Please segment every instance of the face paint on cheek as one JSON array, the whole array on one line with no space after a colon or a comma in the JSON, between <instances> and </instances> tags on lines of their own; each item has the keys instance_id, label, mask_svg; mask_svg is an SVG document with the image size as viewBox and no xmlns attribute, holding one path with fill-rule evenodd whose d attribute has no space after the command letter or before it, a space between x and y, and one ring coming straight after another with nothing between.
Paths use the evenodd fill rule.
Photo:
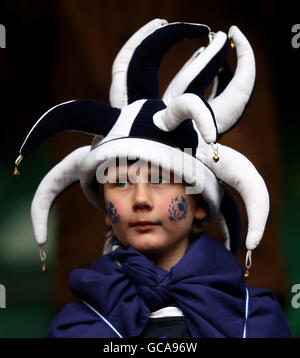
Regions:
<instances>
[{"instance_id":1,"label":"face paint on cheek","mask_svg":"<svg viewBox=\"0 0 300 358\"><path fill-rule=\"evenodd\" d=\"M107 200L106 202L106 206L108 214L111 220L112 224L119 223L120 221L120 215L118 213L117 209L114 204L110 201Z\"/></svg>"},{"instance_id":2,"label":"face paint on cheek","mask_svg":"<svg viewBox=\"0 0 300 358\"><path fill-rule=\"evenodd\" d=\"M170 202L168 209L169 215L168 217L171 222L180 221L186 218L187 210L187 202L183 195L179 196L174 197L176 198L171 199L171 204Z\"/></svg>"}]
</instances>

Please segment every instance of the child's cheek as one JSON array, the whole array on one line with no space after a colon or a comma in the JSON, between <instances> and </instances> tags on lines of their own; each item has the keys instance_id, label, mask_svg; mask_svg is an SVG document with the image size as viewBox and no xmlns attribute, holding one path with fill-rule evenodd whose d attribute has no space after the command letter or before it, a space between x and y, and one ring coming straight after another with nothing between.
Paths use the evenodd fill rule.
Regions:
<instances>
[{"instance_id":1,"label":"child's cheek","mask_svg":"<svg viewBox=\"0 0 300 358\"><path fill-rule=\"evenodd\" d=\"M170 222L176 222L180 221L185 220L187 215L188 209L187 202L186 198L182 195L177 195L171 198L170 198L167 210L168 212L168 218Z\"/></svg>"},{"instance_id":2,"label":"child's cheek","mask_svg":"<svg viewBox=\"0 0 300 358\"><path fill-rule=\"evenodd\" d=\"M121 222L120 210L119 209L115 204L113 201L107 200L106 202L106 206L108 214L110 218L112 224L115 224Z\"/></svg>"}]
</instances>

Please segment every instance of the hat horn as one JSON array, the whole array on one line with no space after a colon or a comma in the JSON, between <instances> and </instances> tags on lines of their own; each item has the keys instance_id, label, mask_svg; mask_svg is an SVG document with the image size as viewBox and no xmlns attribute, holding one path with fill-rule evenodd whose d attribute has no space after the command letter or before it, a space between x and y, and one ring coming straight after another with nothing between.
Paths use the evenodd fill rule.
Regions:
<instances>
[{"instance_id":1,"label":"hat horn","mask_svg":"<svg viewBox=\"0 0 300 358\"><path fill-rule=\"evenodd\" d=\"M85 132L91 134L106 135L115 123L120 113L120 109L114 108L105 103L94 100L74 100L62 103L53 107L49 110L38 120L29 133L26 138L20 149L20 154L23 156L28 156L43 142L55 134L65 130L69 130Z\"/></svg>"},{"instance_id":2,"label":"hat horn","mask_svg":"<svg viewBox=\"0 0 300 358\"><path fill-rule=\"evenodd\" d=\"M199 24L187 23L171 23L157 29L144 39L136 49L132 57L128 66L127 79L128 103L131 103L139 99L160 98L159 77L158 73L160 64L164 56L171 46L186 38L194 38L206 36L209 34L210 30L208 26Z\"/></svg>"},{"instance_id":3,"label":"hat horn","mask_svg":"<svg viewBox=\"0 0 300 358\"><path fill-rule=\"evenodd\" d=\"M127 89L126 79L127 75L128 65L131 59L134 52L139 44L149 35L156 29L161 27L168 23L167 21L162 19L154 19L146 24L133 34L129 39L123 46L117 55L114 61L112 68L112 81L110 89L110 102L112 106L120 108L128 104Z\"/></svg>"},{"instance_id":4,"label":"hat horn","mask_svg":"<svg viewBox=\"0 0 300 358\"><path fill-rule=\"evenodd\" d=\"M47 241L47 229L49 212L57 196L63 192L67 188L80 180L79 173L79 165L82 160L90 150L90 146L84 146L75 150L49 171L47 175L43 179L36 190L31 207L31 217L36 241L41 248Z\"/></svg>"},{"instance_id":5,"label":"hat horn","mask_svg":"<svg viewBox=\"0 0 300 358\"><path fill-rule=\"evenodd\" d=\"M177 127L182 122L187 119L193 119L204 140L208 143L213 143L216 141L218 134L216 125L214 115L209 105L197 95L189 93L180 95L176 98L164 109L155 113L153 120L156 126L162 130L167 131L171 131Z\"/></svg>"},{"instance_id":6,"label":"hat horn","mask_svg":"<svg viewBox=\"0 0 300 358\"><path fill-rule=\"evenodd\" d=\"M240 30L236 26L232 26L229 31L229 38L232 38L237 50L237 67L234 75L232 79L226 87L223 92L209 102L210 105L215 115L219 134L229 131L239 120L242 116L250 99L254 87L256 74L254 53L247 39Z\"/></svg>"},{"instance_id":7,"label":"hat horn","mask_svg":"<svg viewBox=\"0 0 300 358\"><path fill-rule=\"evenodd\" d=\"M241 196L245 204L248 218L248 231L246 239L246 246L248 250L253 250L258 246L263 235L269 212L269 196L267 188L263 179L250 161L244 156L238 152L224 145L218 144L219 155L223 159L215 163L211 158L208 151L209 146L204 143L202 138L202 144L200 144L202 150L205 146L205 151L200 150L198 151L199 159L205 163L219 179L226 183L236 190Z\"/></svg>"},{"instance_id":8,"label":"hat horn","mask_svg":"<svg viewBox=\"0 0 300 358\"><path fill-rule=\"evenodd\" d=\"M163 96L163 100L168 104L170 101L183 93L188 92L198 94L203 94L204 84L208 84L212 77L214 70L217 74L213 90L213 94L209 97L208 101L214 113L219 135L228 131L240 120L249 101L254 87L256 73L255 64L255 60L252 48L247 39L237 26L232 26L229 31L228 37L232 39L237 51L237 67L233 78L230 69L226 61L221 65L221 60L226 53L228 40L224 33L220 32L216 33L212 41L205 50L201 49L195 53L192 57L182 68L169 85ZM203 64L207 64L205 68Z\"/></svg>"},{"instance_id":9,"label":"hat horn","mask_svg":"<svg viewBox=\"0 0 300 358\"><path fill-rule=\"evenodd\" d=\"M167 105L175 98L180 95L187 92L197 94L203 96L205 90L222 68L228 54L230 46L227 35L223 32L219 31L214 35L212 40L207 47L202 47L193 54L191 58L187 61L170 83L163 96L163 100Z\"/></svg>"}]
</instances>

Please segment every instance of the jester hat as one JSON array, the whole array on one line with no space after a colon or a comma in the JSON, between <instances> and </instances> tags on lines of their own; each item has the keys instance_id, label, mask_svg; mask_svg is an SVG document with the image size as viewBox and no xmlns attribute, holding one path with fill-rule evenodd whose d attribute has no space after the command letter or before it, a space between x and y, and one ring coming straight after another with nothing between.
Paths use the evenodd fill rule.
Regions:
<instances>
[{"instance_id":1,"label":"jester hat","mask_svg":"<svg viewBox=\"0 0 300 358\"><path fill-rule=\"evenodd\" d=\"M269 196L264 180L249 160L237 151L219 143L220 138L229 131L239 122L250 100L255 81L255 58L248 40L236 26L232 26L227 34L221 31L213 33L208 26L202 24L179 22L169 23L160 19L154 19L137 31L124 45L115 59L112 69L112 81L110 89L110 104L94 100L72 100L56 105L43 114L31 129L20 149L20 154L16 161L16 172L21 160L32 153L40 144L56 133L67 130L84 132L94 136L91 145L76 149L50 170L40 183L32 201L31 214L35 237L40 249L41 258L44 262L46 258L44 247L47 241L47 227L49 212L56 198L72 184L79 183L86 197L98 208L104 208L97 187L97 175L101 166L114 157L140 158L168 169L172 162L174 174L184 174L185 181L191 184L206 201L209 208L209 219L217 218L225 237L225 246L237 256L241 240L241 218L236 202L222 183L228 184L239 193L245 205L248 218L246 267L251 267L251 252L258 246L263 235L269 212ZM177 73L161 97L159 78L159 67L167 51L178 42L187 39L208 37L208 44L198 49ZM236 49L237 64L233 75L227 60L232 47ZM208 100L204 98L205 92L211 84L212 89ZM194 168L200 174L195 181ZM181 165L190 161L191 166Z\"/></svg>"}]
</instances>

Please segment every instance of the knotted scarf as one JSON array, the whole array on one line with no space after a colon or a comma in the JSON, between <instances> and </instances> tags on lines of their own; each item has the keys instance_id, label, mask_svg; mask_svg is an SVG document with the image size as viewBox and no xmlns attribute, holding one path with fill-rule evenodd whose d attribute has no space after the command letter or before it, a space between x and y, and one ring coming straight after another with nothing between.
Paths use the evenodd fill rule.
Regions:
<instances>
[{"instance_id":1,"label":"knotted scarf","mask_svg":"<svg viewBox=\"0 0 300 358\"><path fill-rule=\"evenodd\" d=\"M126 247L119 243L117 249L97 260L91 269L76 269L70 276L70 286L73 294L85 301L110 321L124 337L130 337L139 336L145 327L151 312L170 305L175 305L181 309L185 317L188 328L192 337L242 337L245 323L246 291L242 268L233 254L214 238L204 232L198 239L191 241L190 245L182 259L168 271L155 266L145 255L131 247Z\"/></svg>"}]
</instances>

